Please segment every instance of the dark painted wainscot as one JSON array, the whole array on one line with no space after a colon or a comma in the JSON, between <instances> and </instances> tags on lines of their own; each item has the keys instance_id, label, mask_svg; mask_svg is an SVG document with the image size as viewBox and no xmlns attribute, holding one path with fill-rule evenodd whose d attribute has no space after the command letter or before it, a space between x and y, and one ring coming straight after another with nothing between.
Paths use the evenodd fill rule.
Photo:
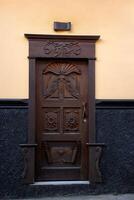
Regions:
<instances>
[{"instance_id":1,"label":"dark painted wainscot","mask_svg":"<svg viewBox=\"0 0 134 200\"><path fill-rule=\"evenodd\" d=\"M0 172L0 198L13 198L35 197L46 196L61 195L84 194L93 194L112 193L116 194L121 193L130 193L134 192L134 101L116 100L112 101L108 100L96 100L96 127L97 143L106 143L106 148L103 149L103 153L100 165L103 181L102 183L94 185L87 185L57 186L45 186L25 185L22 180L22 174L24 167L24 161L22 151L19 145L27 142L28 120L28 100L1 100L0 103Z\"/></svg>"}]
</instances>

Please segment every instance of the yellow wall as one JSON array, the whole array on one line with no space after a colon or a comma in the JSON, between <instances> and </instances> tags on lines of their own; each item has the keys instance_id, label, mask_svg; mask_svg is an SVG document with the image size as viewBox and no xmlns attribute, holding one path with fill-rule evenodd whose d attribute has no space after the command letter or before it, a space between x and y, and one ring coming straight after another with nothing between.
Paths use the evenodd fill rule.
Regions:
<instances>
[{"instance_id":1,"label":"yellow wall","mask_svg":"<svg viewBox=\"0 0 134 200\"><path fill-rule=\"evenodd\" d=\"M28 98L28 42L24 37L24 33L56 34L53 30L53 21L71 21L73 26L71 32L64 32L59 34L66 34L101 35L101 40L97 44L96 57L97 55L96 68L96 98L100 99L107 98L130 98L134 99L134 0L0 0L0 98Z\"/></svg>"}]
</instances>

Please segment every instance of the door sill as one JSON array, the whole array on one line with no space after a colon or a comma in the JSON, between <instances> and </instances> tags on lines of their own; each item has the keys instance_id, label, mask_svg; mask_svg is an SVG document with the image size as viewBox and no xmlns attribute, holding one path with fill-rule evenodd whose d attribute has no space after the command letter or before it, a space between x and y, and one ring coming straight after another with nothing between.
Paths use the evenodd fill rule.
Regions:
<instances>
[{"instance_id":1,"label":"door sill","mask_svg":"<svg viewBox=\"0 0 134 200\"><path fill-rule=\"evenodd\" d=\"M60 185L84 185L82 184L87 185L89 185L91 183L88 181L42 181L38 182L34 182L36 183L30 185L34 185L36 186L41 185L57 185L55 186Z\"/></svg>"}]
</instances>

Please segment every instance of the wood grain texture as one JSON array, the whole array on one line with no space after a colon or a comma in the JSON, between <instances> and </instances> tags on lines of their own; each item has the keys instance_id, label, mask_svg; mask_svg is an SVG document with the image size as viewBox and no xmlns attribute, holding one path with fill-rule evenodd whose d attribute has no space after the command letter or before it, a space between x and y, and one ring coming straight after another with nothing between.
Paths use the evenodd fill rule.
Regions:
<instances>
[{"instance_id":1,"label":"wood grain texture","mask_svg":"<svg viewBox=\"0 0 134 200\"><path fill-rule=\"evenodd\" d=\"M95 90L95 43L99 36L68 36L42 35L24 34L29 40L30 77L30 87L29 120L29 126L28 143L38 143L37 149L33 148L35 152L31 152L31 156L28 165L30 173L28 176L29 182L33 182L34 179L39 181L50 180L89 180L90 167L94 168L96 161L95 154L89 156L90 153L86 143L95 142L95 96L94 98Z\"/></svg>"}]
</instances>

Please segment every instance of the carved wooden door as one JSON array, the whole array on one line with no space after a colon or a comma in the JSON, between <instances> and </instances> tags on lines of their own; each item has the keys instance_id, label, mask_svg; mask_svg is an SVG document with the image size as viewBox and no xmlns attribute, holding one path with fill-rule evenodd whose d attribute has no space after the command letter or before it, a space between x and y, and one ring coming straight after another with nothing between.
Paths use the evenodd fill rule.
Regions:
<instances>
[{"instance_id":1,"label":"carved wooden door","mask_svg":"<svg viewBox=\"0 0 134 200\"><path fill-rule=\"evenodd\" d=\"M86 144L88 141L88 122L87 118L88 108L87 104L88 92L88 62L81 60L71 60L61 59L53 60L55 59L48 60L38 59L37 62L36 72L37 76L36 92L37 100L37 131L37 139L36 162L36 180L88 180L88 150Z\"/></svg>"}]
</instances>

